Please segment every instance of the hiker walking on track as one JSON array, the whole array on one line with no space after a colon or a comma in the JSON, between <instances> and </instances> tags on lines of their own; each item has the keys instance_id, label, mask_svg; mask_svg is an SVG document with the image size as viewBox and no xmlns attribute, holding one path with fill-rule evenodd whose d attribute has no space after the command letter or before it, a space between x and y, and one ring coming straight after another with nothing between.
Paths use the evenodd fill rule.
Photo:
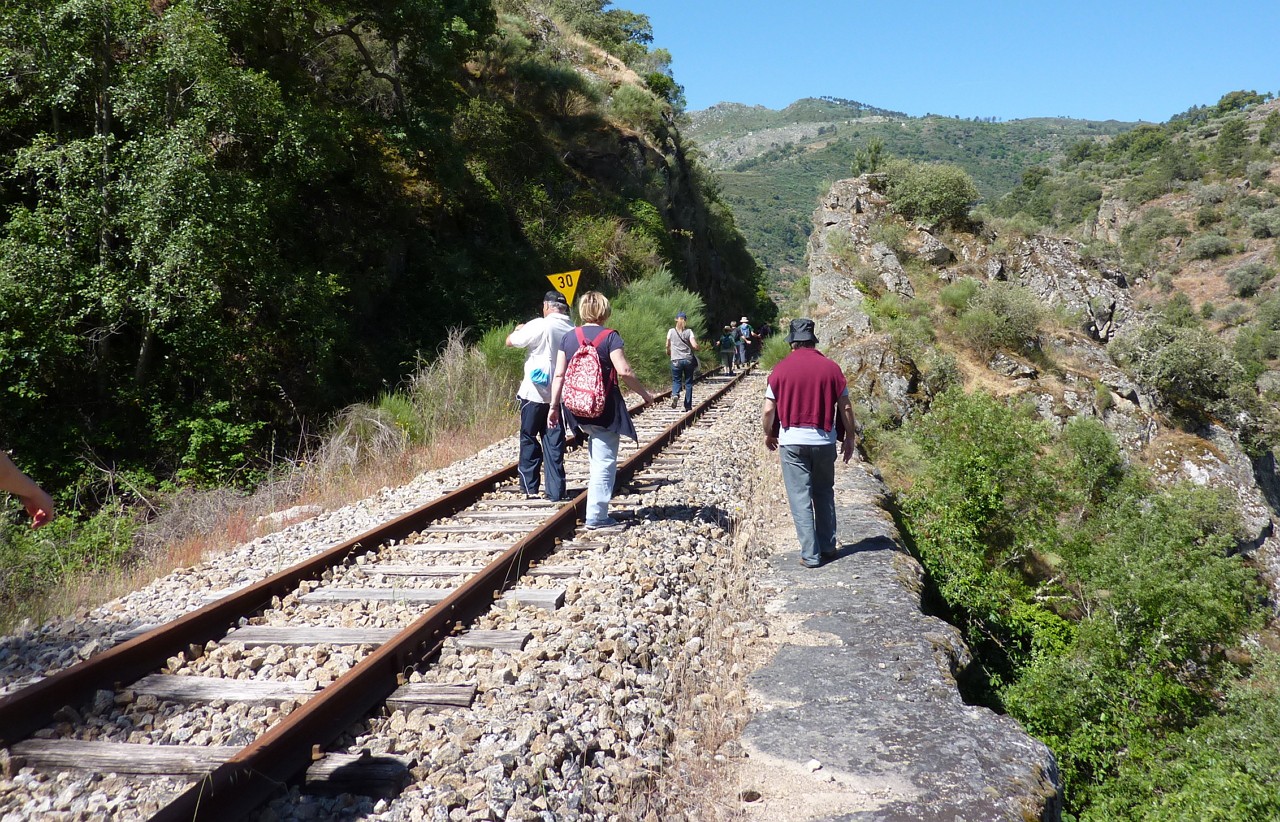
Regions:
<instances>
[{"instance_id":1,"label":"hiker walking on track","mask_svg":"<svg viewBox=\"0 0 1280 822\"><path fill-rule=\"evenodd\" d=\"M731 325L725 325L719 343L719 351L722 365L727 376L734 376L734 371L733 366L736 354L736 345L733 336L733 330Z\"/></svg>"},{"instance_id":2,"label":"hiker walking on track","mask_svg":"<svg viewBox=\"0 0 1280 822\"><path fill-rule=\"evenodd\" d=\"M621 528L622 524L609 515L608 506L613 494L620 438L626 436L638 442L638 436L618 384L619 378L640 395L646 406L655 399L636 376L623 351L623 342L617 332L602 325L612 313L609 301L603 294L590 290L579 299L579 313L583 324L564 335L559 348L551 391L551 407L547 425L560 425L562 413L565 426L585 432L588 437L590 473L585 520L587 530Z\"/></svg>"},{"instance_id":3,"label":"hiker walking on track","mask_svg":"<svg viewBox=\"0 0 1280 822\"><path fill-rule=\"evenodd\" d=\"M551 394L551 382L561 338L574 327L568 315L569 307L563 295L556 291L548 291L544 296L541 317L517 326L506 339L506 345L527 350L523 378L517 393L520 412L520 445L518 469L521 488L527 498L535 498L539 492L541 470L545 465L546 496L553 501L567 498L564 463L565 438L563 426L548 426Z\"/></svg>"},{"instance_id":4,"label":"hiker walking on track","mask_svg":"<svg viewBox=\"0 0 1280 822\"><path fill-rule=\"evenodd\" d=\"M855 446L854 418L845 376L837 364L817 351L814 321L795 318L786 339L793 351L775 366L768 378L762 420L766 448L780 451L783 479L801 551L800 561L805 567L816 568L835 556L837 529L834 492L834 478L837 440L842 443L843 461L850 462Z\"/></svg>"},{"instance_id":5,"label":"hiker walking on track","mask_svg":"<svg viewBox=\"0 0 1280 822\"><path fill-rule=\"evenodd\" d=\"M752 328L747 319L744 315L734 329L734 336L736 351L737 363L741 366L745 366L747 362L746 349L747 341L752 332Z\"/></svg>"},{"instance_id":6,"label":"hiker walking on track","mask_svg":"<svg viewBox=\"0 0 1280 822\"><path fill-rule=\"evenodd\" d=\"M686 328L687 315L682 311L676 315L675 327L668 330L666 340L666 352L671 362L672 389L671 394L671 408L676 408L679 402L682 389L684 393L684 411L690 411L692 406L693 383L697 362L693 352L699 349L693 330Z\"/></svg>"}]
</instances>

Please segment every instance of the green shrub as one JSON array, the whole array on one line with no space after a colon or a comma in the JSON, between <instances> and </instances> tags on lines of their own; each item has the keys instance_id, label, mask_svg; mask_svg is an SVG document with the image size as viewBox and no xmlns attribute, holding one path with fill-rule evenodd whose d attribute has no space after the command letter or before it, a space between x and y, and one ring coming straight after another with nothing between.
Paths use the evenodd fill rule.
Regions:
<instances>
[{"instance_id":1,"label":"green shrub","mask_svg":"<svg viewBox=\"0 0 1280 822\"><path fill-rule=\"evenodd\" d=\"M1238 325L1245 320L1249 313L1248 306L1238 302L1234 302L1215 311L1214 318L1217 322L1227 326L1233 326Z\"/></svg>"},{"instance_id":2,"label":"green shrub","mask_svg":"<svg viewBox=\"0 0 1280 822\"><path fill-rule=\"evenodd\" d=\"M883 220L874 224L869 231L869 236L872 241L882 243L901 257L906 251L905 241L909 231L906 226L895 220Z\"/></svg>"},{"instance_id":3,"label":"green shrub","mask_svg":"<svg viewBox=\"0 0 1280 822\"><path fill-rule=\"evenodd\" d=\"M981 288L979 281L969 276L941 288L939 295L939 303L955 314L962 312L968 307L971 301Z\"/></svg>"},{"instance_id":4,"label":"green shrub","mask_svg":"<svg viewBox=\"0 0 1280 822\"><path fill-rule=\"evenodd\" d=\"M1260 287L1275 277L1275 271L1261 262L1253 261L1237 267L1228 272L1226 276L1227 282L1233 294L1238 297L1247 298L1256 294Z\"/></svg>"},{"instance_id":5,"label":"green shrub","mask_svg":"<svg viewBox=\"0 0 1280 822\"><path fill-rule=\"evenodd\" d=\"M651 134L657 134L662 126L662 119L666 106L664 102L647 89L635 85L624 83L615 90L610 101L610 111L620 121L638 130Z\"/></svg>"},{"instance_id":6,"label":"green shrub","mask_svg":"<svg viewBox=\"0 0 1280 822\"><path fill-rule=\"evenodd\" d=\"M998 349L1021 353L1038 345L1039 330L1045 314L1042 304L1028 289L1014 283L996 281L988 284L971 297L966 308L958 315L958 332L967 343L983 356L988 356Z\"/></svg>"},{"instance_id":7,"label":"green shrub","mask_svg":"<svg viewBox=\"0 0 1280 822\"><path fill-rule=\"evenodd\" d=\"M1280 655L1260 649L1251 676L1231 684L1222 712L1182 732L1171 735L1147 755L1128 758L1112 783L1105 785L1085 820L1139 819L1166 822L1189 819L1256 820L1280 818L1280 783L1273 776L1280 771L1280 748L1274 742L1280 735Z\"/></svg>"},{"instance_id":8,"label":"green shrub","mask_svg":"<svg viewBox=\"0 0 1280 822\"><path fill-rule=\"evenodd\" d=\"M931 350L935 337L928 304L921 300L904 298L896 294L888 294L877 300L868 300L865 306L875 329L889 334L895 352L902 359L916 361L923 358L927 350Z\"/></svg>"},{"instance_id":9,"label":"green shrub","mask_svg":"<svg viewBox=\"0 0 1280 822\"><path fill-rule=\"evenodd\" d=\"M1194 219L1195 225L1199 228L1205 228L1214 224L1221 220L1221 215L1215 207L1211 206L1203 206L1197 212Z\"/></svg>"},{"instance_id":10,"label":"green shrub","mask_svg":"<svg viewBox=\"0 0 1280 822\"><path fill-rule=\"evenodd\" d=\"M1218 491L1188 486L1159 491L1132 477L1118 488L1072 538L1061 544L1065 572L1074 579L1084 617L1070 649L1059 657L1043 656L1032 661L1023 678L1006 692L1009 711L1055 750L1074 804L1081 804L1129 758L1143 754L1164 731L1212 713L1214 689L1232 672L1224 656L1256 622L1251 606L1259 591L1256 575L1237 557L1229 556L1241 531L1232 500Z\"/></svg>"},{"instance_id":11,"label":"green shrub","mask_svg":"<svg viewBox=\"0 0 1280 822\"><path fill-rule=\"evenodd\" d=\"M517 386L523 379L523 366L526 353L524 349L506 346L505 340L515 329L517 323L513 321L489 329L482 335L476 347L484 357L486 364L495 379L506 385Z\"/></svg>"},{"instance_id":12,"label":"green shrub","mask_svg":"<svg viewBox=\"0 0 1280 822\"><path fill-rule=\"evenodd\" d=\"M1191 259L1208 259L1232 253L1234 249L1230 240L1223 236L1215 234L1208 234L1194 238L1185 247L1184 254Z\"/></svg>"},{"instance_id":13,"label":"green shrub","mask_svg":"<svg viewBox=\"0 0 1280 822\"><path fill-rule=\"evenodd\" d=\"M970 207L978 200L979 194L976 185L966 172L957 166L941 164L924 164L901 160L891 160L885 167L887 193L895 209L909 219L920 219L939 224L960 225L966 221Z\"/></svg>"},{"instance_id":14,"label":"green shrub","mask_svg":"<svg viewBox=\"0 0 1280 822\"><path fill-rule=\"evenodd\" d=\"M619 332L624 342L626 357L645 386L656 387L670 384L670 362L665 353L666 331L673 326L678 311L686 311L688 326L694 330L700 346L699 359L708 364L716 362L714 339L718 340L719 334L712 340L707 338L705 306L702 298L677 285L669 270L663 268L629 284L612 302L613 313L607 324Z\"/></svg>"},{"instance_id":15,"label":"green shrub","mask_svg":"<svg viewBox=\"0 0 1280 822\"><path fill-rule=\"evenodd\" d=\"M1242 378L1241 369L1218 338L1202 327L1176 325L1163 317L1148 321L1112 341L1108 348L1114 359L1129 369L1139 381L1157 390L1173 407L1193 411L1201 411L1230 396L1231 386Z\"/></svg>"},{"instance_id":16,"label":"green shrub","mask_svg":"<svg viewBox=\"0 0 1280 822\"><path fill-rule=\"evenodd\" d=\"M1257 238L1280 237L1280 208L1271 208L1251 215L1247 218L1247 225L1252 236Z\"/></svg>"},{"instance_id":17,"label":"green shrub","mask_svg":"<svg viewBox=\"0 0 1280 822\"><path fill-rule=\"evenodd\" d=\"M1132 264L1149 264L1152 259L1158 242L1166 237L1187 235L1189 232L1185 225L1166 209L1154 206L1145 213L1140 221L1126 225L1121 234L1122 253L1126 261Z\"/></svg>"},{"instance_id":18,"label":"green shrub","mask_svg":"<svg viewBox=\"0 0 1280 822\"><path fill-rule=\"evenodd\" d=\"M901 495L908 533L940 594L956 613L970 641L989 655L986 662L992 675L1009 676L1029 648L1047 643L1065 627L1061 620L1029 603L1029 589L1023 573L1031 550L1052 532L1057 482L1046 472L1037 455L1048 440L1048 430L1029 407L1007 403L977 391L970 395L954 387L935 398L927 415L909 420L902 429L918 462L911 487Z\"/></svg>"},{"instance_id":19,"label":"green shrub","mask_svg":"<svg viewBox=\"0 0 1280 822\"><path fill-rule=\"evenodd\" d=\"M79 573L112 570L118 568L130 554L137 525L122 502L116 498L88 518L72 513L64 513L49 524L37 530L30 529L25 521L18 525L8 511L0 519L0 609L9 610L43 594L71 575Z\"/></svg>"},{"instance_id":20,"label":"green shrub","mask_svg":"<svg viewBox=\"0 0 1280 822\"><path fill-rule=\"evenodd\" d=\"M771 369L791 352L791 347L785 340L785 334L777 333L766 339L762 347L760 362L760 367L764 369Z\"/></svg>"}]
</instances>

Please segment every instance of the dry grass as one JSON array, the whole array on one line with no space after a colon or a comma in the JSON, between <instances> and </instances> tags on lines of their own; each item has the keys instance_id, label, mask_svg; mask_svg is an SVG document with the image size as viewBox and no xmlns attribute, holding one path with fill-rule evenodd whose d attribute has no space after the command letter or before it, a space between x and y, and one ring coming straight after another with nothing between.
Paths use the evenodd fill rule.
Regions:
<instances>
[{"instance_id":1,"label":"dry grass","mask_svg":"<svg viewBox=\"0 0 1280 822\"><path fill-rule=\"evenodd\" d=\"M298 520L275 522L258 519L266 514L299 505L315 505L329 510L372 495L383 488L404 485L423 472L440 469L471 455L515 432L516 420L507 413L483 414L467 428L439 433L428 445L408 446L384 459L363 461L332 472L309 470L307 463L284 467L278 480L264 484L250 497L225 489L201 492L183 492L163 502L163 513L141 531L136 560L127 567L103 572L72 575L41 597L26 600L14 610L0 613L0 631L9 632L26 620L39 624L54 617L74 615L136 590L176 569L192 566L260 536L285 528Z\"/></svg>"}]
</instances>

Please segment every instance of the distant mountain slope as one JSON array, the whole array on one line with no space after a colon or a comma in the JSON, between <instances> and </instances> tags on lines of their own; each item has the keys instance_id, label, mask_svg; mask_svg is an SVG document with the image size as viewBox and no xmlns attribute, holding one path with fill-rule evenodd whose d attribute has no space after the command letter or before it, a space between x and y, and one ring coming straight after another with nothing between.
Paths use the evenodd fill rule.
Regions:
<instances>
[{"instance_id":1,"label":"distant mountain slope","mask_svg":"<svg viewBox=\"0 0 1280 822\"><path fill-rule=\"evenodd\" d=\"M855 152L874 136L882 139L889 154L910 159L955 163L972 175L985 199L992 200L1015 188L1024 169L1060 158L1067 147L1083 139L1117 134L1135 127L1137 123L1084 121L1066 118L1038 118L997 123L932 116L918 118L852 101L806 98L779 111L727 102L690 114L685 133L698 142L707 165L715 170L726 201L733 207L737 224L774 287L793 278L801 270L813 207L832 181L848 176Z\"/></svg>"}]
</instances>

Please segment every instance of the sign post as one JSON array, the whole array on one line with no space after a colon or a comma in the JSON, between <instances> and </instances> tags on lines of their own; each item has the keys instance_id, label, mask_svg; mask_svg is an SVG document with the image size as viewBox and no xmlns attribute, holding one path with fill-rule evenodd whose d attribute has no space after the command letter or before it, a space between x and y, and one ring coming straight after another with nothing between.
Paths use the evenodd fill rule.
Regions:
<instances>
[{"instance_id":1,"label":"sign post","mask_svg":"<svg viewBox=\"0 0 1280 822\"><path fill-rule=\"evenodd\" d=\"M579 270L565 272L549 275L547 277L554 289L564 296L568 304L572 307L581 271Z\"/></svg>"}]
</instances>

